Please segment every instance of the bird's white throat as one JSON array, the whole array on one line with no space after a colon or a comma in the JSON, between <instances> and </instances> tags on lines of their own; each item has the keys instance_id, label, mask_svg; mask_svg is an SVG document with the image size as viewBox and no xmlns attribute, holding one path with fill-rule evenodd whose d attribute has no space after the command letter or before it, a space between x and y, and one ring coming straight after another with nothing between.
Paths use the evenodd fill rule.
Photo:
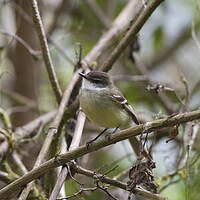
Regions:
<instances>
[{"instance_id":1,"label":"bird's white throat","mask_svg":"<svg viewBox=\"0 0 200 200\"><path fill-rule=\"evenodd\" d=\"M85 79L83 79L82 84L82 89L91 90L91 91L96 90L97 91L104 90L107 88L103 87L99 87L98 84L91 82Z\"/></svg>"}]
</instances>

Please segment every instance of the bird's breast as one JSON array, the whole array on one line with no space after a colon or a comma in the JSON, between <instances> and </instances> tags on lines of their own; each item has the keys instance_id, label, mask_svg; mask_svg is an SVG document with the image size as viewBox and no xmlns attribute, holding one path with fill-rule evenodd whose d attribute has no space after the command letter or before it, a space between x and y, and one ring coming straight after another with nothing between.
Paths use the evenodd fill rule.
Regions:
<instances>
[{"instance_id":1,"label":"bird's breast","mask_svg":"<svg viewBox=\"0 0 200 200\"><path fill-rule=\"evenodd\" d=\"M80 102L81 107L84 112L89 119L93 122L99 126L107 128L114 128L125 124L129 122L130 119L126 111L122 109L119 105L117 105L102 91L98 91L98 92L85 89L81 91Z\"/></svg>"}]
</instances>

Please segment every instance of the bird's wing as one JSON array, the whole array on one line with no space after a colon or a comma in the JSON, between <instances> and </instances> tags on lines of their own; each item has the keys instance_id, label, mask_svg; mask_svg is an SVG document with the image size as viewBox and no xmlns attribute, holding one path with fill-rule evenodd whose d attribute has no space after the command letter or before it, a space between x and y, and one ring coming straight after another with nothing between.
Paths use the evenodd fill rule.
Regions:
<instances>
[{"instance_id":1,"label":"bird's wing","mask_svg":"<svg viewBox=\"0 0 200 200\"><path fill-rule=\"evenodd\" d=\"M111 97L113 101L114 101L125 109L127 113L131 116L132 119L138 126L139 122L136 116L132 107L131 107L126 99L119 91L115 90L112 94Z\"/></svg>"}]
</instances>

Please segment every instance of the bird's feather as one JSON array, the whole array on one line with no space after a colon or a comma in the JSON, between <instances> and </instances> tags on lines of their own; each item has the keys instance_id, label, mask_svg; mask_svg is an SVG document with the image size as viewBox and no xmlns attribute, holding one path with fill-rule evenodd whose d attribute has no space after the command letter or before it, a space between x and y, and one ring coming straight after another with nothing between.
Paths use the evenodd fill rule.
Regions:
<instances>
[{"instance_id":1,"label":"bird's feather","mask_svg":"<svg viewBox=\"0 0 200 200\"><path fill-rule=\"evenodd\" d=\"M120 105L118 106L122 106L131 117L134 122L135 122L138 126L139 122L135 114L133 109L129 104L125 97L116 89L117 90L112 90L113 92L111 96L112 100L118 104Z\"/></svg>"}]
</instances>

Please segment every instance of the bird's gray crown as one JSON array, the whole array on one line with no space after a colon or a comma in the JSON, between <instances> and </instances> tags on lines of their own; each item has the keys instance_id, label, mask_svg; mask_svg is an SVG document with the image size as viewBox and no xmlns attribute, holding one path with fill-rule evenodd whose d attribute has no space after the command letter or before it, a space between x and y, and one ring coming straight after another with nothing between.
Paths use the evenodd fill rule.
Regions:
<instances>
[{"instance_id":1,"label":"bird's gray crown","mask_svg":"<svg viewBox=\"0 0 200 200\"><path fill-rule=\"evenodd\" d=\"M103 72L96 71L92 71L90 72L85 75L80 75L82 76L89 81L99 85L106 86L110 85L111 83L111 81L107 73Z\"/></svg>"}]
</instances>

